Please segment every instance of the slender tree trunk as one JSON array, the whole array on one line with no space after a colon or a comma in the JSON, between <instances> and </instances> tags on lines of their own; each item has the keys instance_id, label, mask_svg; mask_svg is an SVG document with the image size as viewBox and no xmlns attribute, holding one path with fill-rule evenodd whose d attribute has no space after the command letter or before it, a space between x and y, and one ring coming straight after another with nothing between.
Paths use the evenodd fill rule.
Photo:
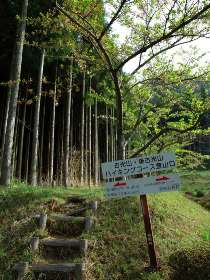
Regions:
<instances>
[{"instance_id":1,"label":"slender tree trunk","mask_svg":"<svg viewBox=\"0 0 210 280\"><path fill-rule=\"evenodd\" d=\"M89 186L91 185L92 179L92 109L90 104L89 109ZM91 84L90 86L91 89ZM91 83L91 79L90 82Z\"/></svg>"},{"instance_id":2,"label":"slender tree trunk","mask_svg":"<svg viewBox=\"0 0 210 280\"><path fill-rule=\"evenodd\" d=\"M12 82L11 89L11 94L9 94L9 107L8 118L5 123L6 127L6 134L2 162L1 173L1 177L0 184L6 186L10 185L11 175L11 167L13 142L16 113L18 93L19 91L19 82L21 74L22 58L24 41L25 37L26 23L28 3L28 0L24 0L23 3L21 15L21 19L19 25L17 34L18 38L13 52L13 56L12 60L10 77Z\"/></svg>"},{"instance_id":3,"label":"slender tree trunk","mask_svg":"<svg viewBox=\"0 0 210 280\"><path fill-rule=\"evenodd\" d=\"M119 85L118 74L118 73L114 71L112 72L112 76L114 83L115 87L116 99L116 126L118 138L117 139L117 159L119 160L123 159L123 147L124 143L123 128L123 110L122 97L121 90Z\"/></svg>"},{"instance_id":4,"label":"slender tree trunk","mask_svg":"<svg viewBox=\"0 0 210 280\"><path fill-rule=\"evenodd\" d=\"M49 168L49 182L52 186L53 182L54 164L54 145L55 127L55 105L56 101L57 83L57 70L56 68L56 73L55 84L54 93L52 101L52 111L51 128L51 132L50 147L50 151Z\"/></svg>"},{"instance_id":5,"label":"slender tree trunk","mask_svg":"<svg viewBox=\"0 0 210 280\"><path fill-rule=\"evenodd\" d=\"M56 184L59 185L60 183L60 166L62 166L60 160L60 154L61 138L61 130L60 125L57 128L58 133L56 135L56 143L57 141L56 148L57 151L56 156L56 162L57 160L56 167ZM60 110L59 106L57 110L57 123L60 124L61 122L62 119L61 118Z\"/></svg>"},{"instance_id":6,"label":"slender tree trunk","mask_svg":"<svg viewBox=\"0 0 210 280\"><path fill-rule=\"evenodd\" d=\"M114 153L114 160L118 159L117 158L117 150L118 140L118 136L116 126L115 124L115 140Z\"/></svg>"},{"instance_id":7,"label":"slender tree trunk","mask_svg":"<svg viewBox=\"0 0 210 280\"><path fill-rule=\"evenodd\" d=\"M72 124L70 128L70 166L71 166L70 170L71 186L73 183L73 179L74 181L73 174L73 169L72 171L73 167L72 163L73 161L73 138L74 128L73 123L74 125L73 120L74 111L73 107L74 109L73 103L73 99L72 97L71 110L71 122Z\"/></svg>"},{"instance_id":8,"label":"slender tree trunk","mask_svg":"<svg viewBox=\"0 0 210 280\"><path fill-rule=\"evenodd\" d=\"M85 183L89 182L88 181L88 107L86 104L85 109L86 114L85 121Z\"/></svg>"},{"instance_id":9,"label":"slender tree trunk","mask_svg":"<svg viewBox=\"0 0 210 280\"><path fill-rule=\"evenodd\" d=\"M7 124L8 119L9 107L10 100L11 90L11 86L9 86L8 92L6 98L6 107L5 112L3 125L2 136L1 152L2 157L3 156L5 141L6 134Z\"/></svg>"},{"instance_id":10,"label":"slender tree trunk","mask_svg":"<svg viewBox=\"0 0 210 280\"><path fill-rule=\"evenodd\" d=\"M46 102L46 96L44 96L43 104L43 108L41 122L41 135L40 139L41 143L40 141L39 158L39 168L38 172L39 176L38 180L40 185L42 185L43 169L43 149L44 143L45 121Z\"/></svg>"},{"instance_id":11,"label":"slender tree trunk","mask_svg":"<svg viewBox=\"0 0 210 280\"><path fill-rule=\"evenodd\" d=\"M85 110L84 106L85 90L86 85L85 81L86 77L85 71L84 69L83 76L83 80L82 97L82 111L81 128L81 184L85 183L84 182L84 133L85 123L84 114Z\"/></svg>"},{"instance_id":12,"label":"slender tree trunk","mask_svg":"<svg viewBox=\"0 0 210 280\"><path fill-rule=\"evenodd\" d=\"M30 119L29 121L30 125L27 136L27 142L26 147L27 147L26 151L25 168L25 178L28 183L29 180L29 164L30 154L31 140L32 128L31 130L32 126L31 128L32 120L32 115L33 111L31 107L30 109ZM29 106L32 107L32 105Z\"/></svg>"},{"instance_id":13,"label":"slender tree trunk","mask_svg":"<svg viewBox=\"0 0 210 280\"><path fill-rule=\"evenodd\" d=\"M32 149L31 160L30 180L30 184L34 186L38 185L37 184L37 172L38 152L39 132L40 107L41 98L42 88L43 72L45 55L45 51L44 48L41 52L41 56L39 72L38 81L38 86L36 99L35 108L34 118L33 135Z\"/></svg>"},{"instance_id":14,"label":"slender tree trunk","mask_svg":"<svg viewBox=\"0 0 210 280\"><path fill-rule=\"evenodd\" d=\"M26 110L26 102L24 99L24 106L23 110L22 121L20 125L21 126L20 130L20 134L19 151L17 172L17 176L20 180L21 179L22 169L23 150L24 135L25 129Z\"/></svg>"},{"instance_id":15,"label":"slender tree trunk","mask_svg":"<svg viewBox=\"0 0 210 280\"><path fill-rule=\"evenodd\" d=\"M69 87L67 95L67 104L65 120L65 129L64 136L65 134L64 145L64 165L63 172L64 170L63 179L63 183L66 188L68 186L69 172L69 164L70 146L70 130L71 112L71 108L72 90L72 82L73 64L73 58L71 58L70 66L69 83Z\"/></svg>"},{"instance_id":16,"label":"slender tree trunk","mask_svg":"<svg viewBox=\"0 0 210 280\"><path fill-rule=\"evenodd\" d=\"M2 101L0 105L0 130L1 144L2 146L3 131L4 127L4 123L5 111L4 113L5 109L5 104L7 96L5 96L5 97ZM1 148L0 147L0 151L1 153ZM0 155L1 157L1 154Z\"/></svg>"},{"instance_id":17,"label":"slender tree trunk","mask_svg":"<svg viewBox=\"0 0 210 280\"><path fill-rule=\"evenodd\" d=\"M109 124L108 126L109 122L109 113L107 105L106 106L106 115L105 113L106 117L106 160L108 163L109 159Z\"/></svg>"},{"instance_id":18,"label":"slender tree trunk","mask_svg":"<svg viewBox=\"0 0 210 280\"><path fill-rule=\"evenodd\" d=\"M114 127L113 114L113 110L115 109L111 108L111 112L110 117L111 115L110 122L110 160L113 161L114 159L114 129L113 125Z\"/></svg>"},{"instance_id":19,"label":"slender tree trunk","mask_svg":"<svg viewBox=\"0 0 210 280\"><path fill-rule=\"evenodd\" d=\"M98 185L98 181L99 167L98 148L98 103L96 98L95 100L95 185Z\"/></svg>"},{"instance_id":20,"label":"slender tree trunk","mask_svg":"<svg viewBox=\"0 0 210 280\"><path fill-rule=\"evenodd\" d=\"M64 177L64 168L65 154L64 156L65 148L65 113L66 115L65 106L67 104L63 104L63 109L61 113L61 128L60 139L61 137L60 146L60 167L59 165L60 173L60 185L65 184L63 183ZM63 165L63 169L62 167Z\"/></svg>"},{"instance_id":21,"label":"slender tree trunk","mask_svg":"<svg viewBox=\"0 0 210 280\"><path fill-rule=\"evenodd\" d=\"M16 115L15 125L14 134L13 145L12 162L12 170L11 175L12 173L12 177L13 179L16 173L17 159L18 146L19 134L19 126L20 128L19 117L20 105L17 106Z\"/></svg>"}]
</instances>

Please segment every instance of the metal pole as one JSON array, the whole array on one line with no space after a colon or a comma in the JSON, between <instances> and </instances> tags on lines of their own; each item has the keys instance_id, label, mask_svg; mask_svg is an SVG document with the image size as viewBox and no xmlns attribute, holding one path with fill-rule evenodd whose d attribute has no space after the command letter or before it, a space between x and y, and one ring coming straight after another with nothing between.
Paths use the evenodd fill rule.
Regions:
<instances>
[{"instance_id":1,"label":"metal pole","mask_svg":"<svg viewBox=\"0 0 210 280\"><path fill-rule=\"evenodd\" d=\"M157 260L155 247L153 237L152 227L151 222L150 216L149 209L147 201L147 196L145 195L140 195L140 204L142 208L143 215L144 221L145 231L147 240L148 250L150 261L150 267L156 269L160 268Z\"/></svg>"}]
</instances>

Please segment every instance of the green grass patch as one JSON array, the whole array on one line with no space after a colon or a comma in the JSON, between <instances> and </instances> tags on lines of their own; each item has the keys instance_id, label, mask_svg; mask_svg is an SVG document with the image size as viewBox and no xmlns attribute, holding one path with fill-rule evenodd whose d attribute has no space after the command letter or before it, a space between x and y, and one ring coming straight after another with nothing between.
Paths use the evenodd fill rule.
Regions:
<instances>
[{"instance_id":1,"label":"green grass patch","mask_svg":"<svg viewBox=\"0 0 210 280\"><path fill-rule=\"evenodd\" d=\"M147 273L143 270L149 263L144 228L143 219L139 209L139 199L135 197L109 201L104 201L99 208L97 224L94 232L86 237L92 240L92 246L89 252L89 270L88 279L106 279L115 280L119 279L130 280L160 280L177 279L177 273L181 278L182 267L182 263L177 260L177 256L183 252L187 252L191 256L191 251L199 253L202 246L204 252L209 252L210 241L206 237L206 233L210 232L210 214L199 205L188 199L181 193L166 193L168 194L152 195L149 196L149 202L154 232L154 237L158 256L160 260L162 268L159 272L153 273ZM190 278L183 278L195 280L200 278L193 277L190 273ZM200 268L197 275L202 272ZM193 263L194 255L192 257L191 261Z\"/></svg>"},{"instance_id":2,"label":"green grass patch","mask_svg":"<svg viewBox=\"0 0 210 280\"><path fill-rule=\"evenodd\" d=\"M90 240L87 258L87 280L94 280L170 280L200 280L209 279L210 269L208 262L210 255L210 213L194 201L187 198L183 192L151 195L148 198L154 232L154 236L157 252L161 265L161 270L153 273L148 273L143 269L149 264L143 219L140 210L138 197L106 201L103 197L102 188L83 188L75 187L71 188L31 187L24 184L17 184L10 188L1 188L0 193L0 279L12 280L11 269L16 262L23 261L33 262L35 257L41 260L38 256L32 255L29 248L29 242L32 237L37 235L37 225L27 218L44 211L48 211L53 199L60 205L71 195L79 195L91 199L97 198L101 199L97 215L95 229L88 234L82 234L81 238L86 238ZM205 191L205 198L207 197L208 181L210 177L209 172L199 174L185 174L182 179L184 192L193 188L198 189L201 185ZM43 236L47 235L46 231Z\"/></svg>"},{"instance_id":3,"label":"green grass patch","mask_svg":"<svg viewBox=\"0 0 210 280\"><path fill-rule=\"evenodd\" d=\"M189 172L182 175L182 191L187 192L189 192L196 196L197 192L201 192L205 195L209 194L210 192L210 171L195 171L193 172Z\"/></svg>"}]
</instances>

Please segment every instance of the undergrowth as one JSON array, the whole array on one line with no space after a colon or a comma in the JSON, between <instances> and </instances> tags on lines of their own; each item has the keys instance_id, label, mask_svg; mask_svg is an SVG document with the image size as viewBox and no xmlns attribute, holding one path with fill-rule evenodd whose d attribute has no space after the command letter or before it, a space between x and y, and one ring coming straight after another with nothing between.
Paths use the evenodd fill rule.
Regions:
<instances>
[{"instance_id":1,"label":"undergrowth","mask_svg":"<svg viewBox=\"0 0 210 280\"><path fill-rule=\"evenodd\" d=\"M34 258L30 251L29 242L32 236L37 236L37 225L30 220L33 215L48 211L52 205L52 201L62 204L70 194L78 194L91 199L97 197L101 199L100 205L97 213L95 229L88 234L84 234L80 237L90 239L90 244L87 256L87 280L94 280L179 280L203 280L210 279L210 269L208 261L210 256L210 213L193 201L188 199L183 193L168 193L156 195L150 195L148 198L154 232L154 237L157 253L161 266L160 271L149 273L144 270L149 265L143 220L139 204L139 198L135 197L106 201L103 197L101 189L97 188L52 188L31 187L20 183L10 188L1 188L0 193L0 280L14 280L11 275L11 270L15 263L22 261L32 262ZM190 183L189 177L185 185Z\"/></svg>"},{"instance_id":2,"label":"undergrowth","mask_svg":"<svg viewBox=\"0 0 210 280\"><path fill-rule=\"evenodd\" d=\"M20 262L32 262L34 257L30 250L30 241L32 236L37 236L37 226L33 218L31 219L33 216L42 212L47 212L50 208L54 200L57 203L63 203L67 197L73 194L84 196L91 199L91 198L96 196L101 197L101 192L99 188L76 188L78 187L70 188L60 188L44 187L46 188L28 186L23 183L17 183L8 188L2 187L0 191L0 221L1 219L0 228L0 279L5 280L14 280L12 277L12 269L15 263Z\"/></svg>"},{"instance_id":3,"label":"undergrowth","mask_svg":"<svg viewBox=\"0 0 210 280\"><path fill-rule=\"evenodd\" d=\"M98 221L94 232L87 238L92 239L92 246L89 252L89 264L88 279L123 280L163 280L174 279L197 280L201 278L195 278L202 273L203 277L210 274L209 265L206 270L206 262L203 262L203 258L199 259L200 247L208 256L210 242L205 237L206 233L210 231L210 214L200 206L184 197L182 193L168 193L159 195L149 195L149 201L157 253L161 266L161 271L153 273L146 273L145 269L149 264L144 228L141 212L139 209L139 201L136 197L132 198L127 198L103 202L100 207L98 213ZM197 262L197 274L190 273L183 276L184 262L179 261L179 256L183 256L182 261L187 254L189 263ZM198 266L197 260L201 260ZM207 277L202 279L210 279Z\"/></svg>"}]
</instances>

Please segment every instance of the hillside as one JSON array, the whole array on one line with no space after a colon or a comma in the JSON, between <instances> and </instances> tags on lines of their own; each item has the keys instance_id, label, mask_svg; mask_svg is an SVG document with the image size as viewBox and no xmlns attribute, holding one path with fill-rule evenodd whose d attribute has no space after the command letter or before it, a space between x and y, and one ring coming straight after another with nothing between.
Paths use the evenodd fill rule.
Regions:
<instances>
[{"instance_id":1,"label":"hillside","mask_svg":"<svg viewBox=\"0 0 210 280\"><path fill-rule=\"evenodd\" d=\"M55 200L57 204L62 204L66 198L72 194L79 194L88 198L97 198L101 200L97 215L97 222L94 230L89 234L83 234L82 238L88 238L91 242L87 257L87 280L101 279L112 280L118 279L165 280L170 279L174 280L179 279L188 280L209 279L210 267L208 263L209 251L210 213L194 202L185 197L182 193L177 193L154 195L149 195L149 203L151 211L156 246L161 265L161 272L151 273L147 273L143 270L148 264L147 250L142 217L139 211L138 197L109 201L105 201L102 196L100 189L76 188L69 190L58 188L32 188L22 185L21 188L15 187L5 191L1 191L0 196L1 205L0 212L1 223L0 232L1 239L0 262L0 272L2 279L8 280L11 279L11 267L18 261L32 261L33 257L29 251L27 245L28 240L35 234L35 229L27 223L27 218L38 213L42 210L52 211L52 201Z\"/></svg>"},{"instance_id":2,"label":"hillside","mask_svg":"<svg viewBox=\"0 0 210 280\"><path fill-rule=\"evenodd\" d=\"M210 230L210 214L200 206L186 198L182 193L174 193L170 194L153 195L149 196L149 201L152 217L155 241L162 268L160 272L149 274L144 272L144 267L148 265L148 261L146 243L142 218L139 213L138 200L136 197L127 199L108 201L102 203L98 214L98 225L95 230L94 234L93 247L91 251L90 266L91 270L89 279L147 279L152 280L181 279L185 280L190 279L209 279L210 267L207 260L210 253L208 248L209 244L209 240L206 235Z\"/></svg>"}]
</instances>

